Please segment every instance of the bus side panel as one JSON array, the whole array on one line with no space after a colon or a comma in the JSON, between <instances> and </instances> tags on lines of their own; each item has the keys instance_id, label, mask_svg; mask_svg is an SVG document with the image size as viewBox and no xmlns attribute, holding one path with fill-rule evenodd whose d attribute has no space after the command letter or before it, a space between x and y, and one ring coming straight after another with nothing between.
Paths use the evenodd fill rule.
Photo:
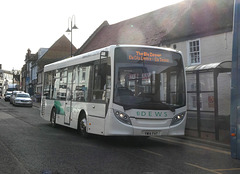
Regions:
<instances>
[{"instance_id":1,"label":"bus side panel","mask_svg":"<svg viewBox=\"0 0 240 174\"><path fill-rule=\"evenodd\" d=\"M54 101L52 100L42 99L41 108L41 117L48 121L50 121L50 119L52 108L54 105Z\"/></svg>"},{"instance_id":2,"label":"bus side panel","mask_svg":"<svg viewBox=\"0 0 240 174\"><path fill-rule=\"evenodd\" d=\"M62 125L64 125L65 109L65 101L63 100L59 101L61 100L50 100L54 102L50 103L49 110L50 108L50 113L51 115L51 110L54 106L56 110L56 123Z\"/></svg>"},{"instance_id":3,"label":"bus side panel","mask_svg":"<svg viewBox=\"0 0 240 174\"><path fill-rule=\"evenodd\" d=\"M90 103L88 104L87 105L87 109L86 109L89 116L93 116L98 117L105 118L106 106L106 104L100 103Z\"/></svg>"},{"instance_id":4,"label":"bus side panel","mask_svg":"<svg viewBox=\"0 0 240 174\"><path fill-rule=\"evenodd\" d=\"M87 107L86 109L88 117L87 118L88 125L87 126L88 132L91 133L95 134L104 135L104 126L105 120L106 104L100 103L90 103L85 107Z\"/></svg>"},{"instance_id":5,"label":"bus side panel","mask_svg":"<svg viewBox=\"0 0 240 174\"><path fill-rule=\"evenodd\" d=\"M89 116L88 119L88 124L87 129L88 127L88 133L98 134L100 135L104 135L104 127L105 119L103 118Z\"/></svg>"}]
</instances>

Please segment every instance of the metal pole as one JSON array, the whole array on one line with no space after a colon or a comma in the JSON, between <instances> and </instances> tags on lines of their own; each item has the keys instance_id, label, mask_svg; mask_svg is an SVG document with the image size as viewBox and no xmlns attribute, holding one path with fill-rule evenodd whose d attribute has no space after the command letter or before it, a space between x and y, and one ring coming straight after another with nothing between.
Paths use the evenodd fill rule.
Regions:
<instances>
[{"instance_id":1,"label":"metal pole","mask_svg":"<svg viewBox=\"0 0 240 174\"><path fill-rule=\"evenodd\" d=\"M231 148L231 154L232 158L240 159L240 45L239 47L240 41L240 0L235 0L234 7L234 13L233 34L233 38L232 59L232 74L231 95L231 107L230 126Z\"/></svg>"},{"instance_id":2,"label":"metal pole","mask_svg":"<svg viewBox=\"0 0 240 174\"><path fill-rule=\"evenodd\" d=\"M71 41L70 45L71 43L70 47L71 51L70 50L71 55L70 53L71 58L73 54L72 53L72 44L73 46L72 41L72 33L73 29L78 29L75 23L75 16L73 15L71 19L69 16L68 21L68 28L66 32L70 32L71 34L71 36L70 43ZM71 25L69 30L69 28L69 20L71 20ZM73 19L74 21L74 27L73 24Z\"/></svg>"},{"instance_id":3,"label":"metal pole","mask_svg":"<svg viewBox=\"0 0 240 174\"><path fill-rule=\"evenodd\" d=\"M14 84L14 69L12 70L13 78L13 86Z\"/></svg>"},{"instance_id":4,"label":"metal pole","mask_svg":"<svg viewBox=\"0 0 240 174\"><path fill-rule=\"evenodd\" d=\"M71 58L72 56L72 18L71 20Z\"/></svg>"},{"instance_id":5,"label":"metal pole","mask_svg":"<svg viewBox=\"0 0 240 174\"><path fill-rule=\"evenodd\" d=\"M196 89L197 105L197 125L198 137L201 137L201 114L200 110L201 106L200 101L200 78L199 71L196 71Z\"/></svg>"},{"instance_id":6,"label":"metal pole","mask_svg":"<svg viewBox=\"0 0 240 174\"><path fill-rule=\"evenodd\" d=\"M214 81L214 112L215 128L215 140L219 140L219 123L218 108L218 77L219 73L217 69L215 69L213 73Z\"/></svg>"}]
</instances>

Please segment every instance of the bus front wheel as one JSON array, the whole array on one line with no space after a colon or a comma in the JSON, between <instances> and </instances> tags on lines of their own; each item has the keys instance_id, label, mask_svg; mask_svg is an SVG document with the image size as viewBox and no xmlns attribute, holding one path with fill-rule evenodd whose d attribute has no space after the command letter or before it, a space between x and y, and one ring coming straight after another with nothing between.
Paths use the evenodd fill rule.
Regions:
<instances>
[{"instance_id":1,"label":"bus front wheel","mask_svg":"<svg viewBox=\"0 0 240 174\"><path fill-rule=\"evenodd\" d=\"M88 134L86 128L87 130L87 122L85 114L83 115L81 115L78 122L78 131L82 136L86 138L87 136L88 138Z\"/></svg>"}]
</instances>

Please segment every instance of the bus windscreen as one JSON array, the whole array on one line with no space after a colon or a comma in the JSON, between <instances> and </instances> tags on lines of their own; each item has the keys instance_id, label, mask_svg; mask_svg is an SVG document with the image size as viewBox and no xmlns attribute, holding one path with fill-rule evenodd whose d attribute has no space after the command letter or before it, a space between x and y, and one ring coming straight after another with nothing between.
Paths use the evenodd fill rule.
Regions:
<instances>
[{"instance_id":1,"label":"bus windscreen","mask_svg":"<svg viewBox=\"0 0 240 174\"><path fill-rule=\"evenodd\" d=\"M184 71L181 54L174 52L164 50L160 49L146 48L123 48L115 48L115 65L114 86L115 84L114 93L114 103L121 105L126 109L137 109L137 108L158 110L161 109L168 109L173 111L177 108L184 106L186 103L185 92L185 80Z\"/></svg>"}]
</instances>

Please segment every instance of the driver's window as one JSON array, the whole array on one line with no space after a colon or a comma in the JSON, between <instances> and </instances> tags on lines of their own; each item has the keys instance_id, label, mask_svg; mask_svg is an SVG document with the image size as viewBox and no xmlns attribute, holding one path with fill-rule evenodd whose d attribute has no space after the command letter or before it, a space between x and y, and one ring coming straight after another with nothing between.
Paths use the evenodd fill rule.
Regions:
<instances>
[{"instance_id":1,"label":"driver's window","mask_svg":"<svg viewBox=\"0 0 240 174\"><path fill-rule=\"evenodd\" d=\"M110 65L107 64L107 60L103 59L100 65L98 60L97 62L96 60L94 67L93 65L94 76L93 91L92 100L99 102L105 102L106 98L106 90L110 88L111 79L110 75L111 77Z\"/></svg>"},{"instance_id":2,"label":"driver's window","mask_svg":"<svg viewBox=\"0 0 240 174\"><path fill-rule=\"evenodd\" d=\"M143 85L142 84L143 80L142 79L142 72L139 70L133 70L130 68L120 68L119 71L117 85L116 83L117 91L117 96L125 96L123 95L136 96L140 94L138 93L144 92L145 89Z\"/></svg>"}]
</instances>

